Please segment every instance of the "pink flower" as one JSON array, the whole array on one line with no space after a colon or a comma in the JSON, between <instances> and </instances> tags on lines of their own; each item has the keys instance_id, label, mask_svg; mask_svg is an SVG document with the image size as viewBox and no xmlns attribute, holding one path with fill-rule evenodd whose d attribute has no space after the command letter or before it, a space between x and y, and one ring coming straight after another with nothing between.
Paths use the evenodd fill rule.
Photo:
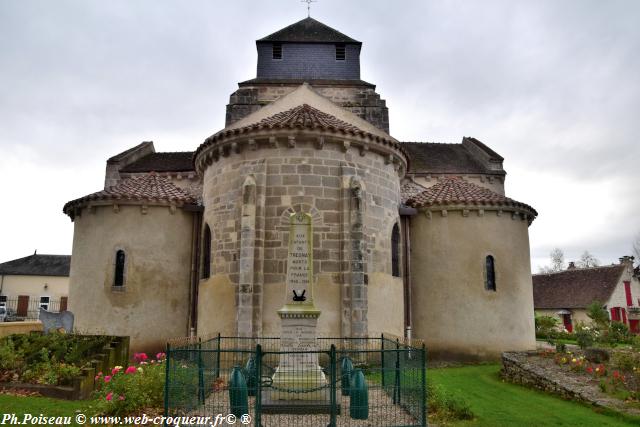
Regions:
<instances>
[{"instance_id":1,"label":"pink flower","mask_svg":"<svg viewBox=\"0 0 640 427\"><path fill-rule=\"evenodd\" d=\"M112 378L113 377L108 375L104 377L104 382L107 383L111 381Z\"/></svg>"},{"instance_id":2,"label":"pink flower","mask_svg":"<svg viewBox=\"0 0 640 427\"><path fill-rule=\"evenodd\" d=\"M95 379L97 381L100 377L101 376L97 375L94 377L94 381Z\"/></svg>"},{"instance_id":3,"label":"pink flower","mask_svg":"<svg viewBox=\"0 0 640 427\"><path fill-rule=\"evenodd\" d=\"M156 359L158 360L162 360L166 358L166 354L162 352L158 353L157 352Z\"/></svg>"},{"instance_id":4,"label":"pink flower","mask_svg":"<svg viewBox=\"0 0 640 427\"><path fill-rule=\"evenodd\" d=\"M125 371L126 374L132 374L136 373L136 368L133 366L129 366Z\"/></svg>"},{"instance_id":5,"label":"pink flower","mask_svg":"<svg viewBox=\"0 0 640 427\"><path fill-rule=\"evenodd\" d=\"M122 369L118 366L117 366L113 368L111 372L113 377L115 375Z\"/></svg>"},{"instance_id":6,"label":"pink flower","mask_svg":"<svg viewBox=\"0 0 640 427\"><path fill-rule=\"evenodd\" d=\"M106 400L108 401L112 401L113 396L113 392L109 392L106 396Z\"/></svg>"},{"instance_id":7,"label":"pink flower","mask_svg":"<svg viewBox=\"0 0 640 427\"><path fill-rule=\"evenodd\" d=\"M123 401L125 399L124 395L120 395L118 399L118 400Z\"/></svg>"},{"instance_id":8,"label":"pink flower","mask_svg":"<svg viewBox=\"0 0 640 427\"><path fill-rule=\"evenodd\" d=\"M145 354L147 353L135 353L134 355L134 359L138 362L142 362L147 360L148 358L149 357Z\"/></svg>"}]
</instances>

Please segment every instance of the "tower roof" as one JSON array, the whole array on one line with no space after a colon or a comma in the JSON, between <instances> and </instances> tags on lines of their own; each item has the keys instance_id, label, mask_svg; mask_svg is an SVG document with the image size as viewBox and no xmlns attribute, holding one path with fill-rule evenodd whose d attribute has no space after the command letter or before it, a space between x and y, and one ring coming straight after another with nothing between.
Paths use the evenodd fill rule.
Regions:
<instances>
[{"instance_id":1,"label":"tower roof","mask_svg":"<svg viewBox=\"0 0 640 427\"><path fill-rule=\"evenodd\" d=\"M34 254L29 256L5 262L0 264L0 274L5 275L25 275L48 276L69 276L70 264L71 255L54 255Z\"/></svg>"},{"instance_id":2,"label":"tower roof","mask_svg":"<svg viewBox=\"0 0 640 427\"><path fill-rule=\"evenodd\" d=\"M362 43L310 17L308 17L271 34L261 39L256 42L283 42L306 43L347 43L360 44Z\"/></svg>"}]
</instances>

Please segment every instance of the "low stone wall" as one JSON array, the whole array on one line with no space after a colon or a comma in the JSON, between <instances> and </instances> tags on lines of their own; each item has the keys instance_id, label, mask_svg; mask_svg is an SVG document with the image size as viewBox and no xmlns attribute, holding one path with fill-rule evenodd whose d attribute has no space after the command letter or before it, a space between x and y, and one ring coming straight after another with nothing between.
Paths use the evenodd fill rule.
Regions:
<instances>
[{"instance_id":1,"label":"low stone wall","mask_svg":"<svg viewBox=\"0 0 640 427\"><path fill-rule=\"evenodd\" d=\"M536 352L508 352L502 354L502 365L501 376L507 381L558 395L566 399L592 404L597 404L596 401L583 393L583 391L573 387L573 384L567 383L565 378L554 378L554 374L539 366L527 361L528 356L536 355Z\"/></svg>"},{"instance_id":2,"label":"low stone wall","mask_svg":"<svg viewBox=\"0 0 640 427\"><path fill-rule=\"evenodd\" d=\"M29 321L7 322L0 322L0 337L2 337L14 334L25 334L36 331L38 332L43 331L43 327L42 323L38 320L34 321Z\"/></svg>"}]
</instances>

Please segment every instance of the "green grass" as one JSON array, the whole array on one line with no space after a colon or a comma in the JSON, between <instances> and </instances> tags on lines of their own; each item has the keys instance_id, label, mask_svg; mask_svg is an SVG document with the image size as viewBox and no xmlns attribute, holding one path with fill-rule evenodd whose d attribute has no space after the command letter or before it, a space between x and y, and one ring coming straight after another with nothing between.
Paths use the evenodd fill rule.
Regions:
<instances>
[{"instance_id":1,"label":"green grass","mask_svg":"<svg viewBox=\"0 0 640 427\"><path fill-rule=\"evenodd\" d=\"M63 400L41 397L26 397L0 394L0 421L3 414L16 414L19 422L23 421L23 414L30 414L37 417L41 414L47 417L59 417L57 416L71 417L72 421L72 425L78 425L73 421L77 410L88 416L93 413L90 407L91 401L73 401Z\"/></svg>"},{"instance_id":2,"label":"green grass","mask_svg":"<svg viewBox=\"0 0 640 427\"><path fill-rule=\"evenodd\" d=\"M499 376L500 364L453 368L431 369L427 371L434 384L438 385L444 392L467 402L475 416L475 420L452 422L453 426L485 426L489 427L510 426L574 426L578 427L593 426L625 426L640 425L640 418L626 416L609 411L598 412L587 406L565 400L534 390L501 381Z\"/></svg>"}]
</instances>

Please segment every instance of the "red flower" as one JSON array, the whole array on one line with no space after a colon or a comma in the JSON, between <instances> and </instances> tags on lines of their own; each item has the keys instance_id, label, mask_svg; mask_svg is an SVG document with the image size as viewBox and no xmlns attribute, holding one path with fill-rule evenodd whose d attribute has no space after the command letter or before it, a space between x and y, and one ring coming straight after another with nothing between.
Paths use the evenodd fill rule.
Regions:
<instances>
[{"instance_id":1,"label":"red flower","mask_svg":"<svg viewBox=\"0 0 640 427\"><path fill-rule=\"evenodd\" d=\"M125 371L126 374L132 374L136 373L136 369L135 366L129 366Z\"/></svg>"},{"instance_id":2,"label":"red flower","mask_svg":"<svg viewBox=\"0 0 640 427\"><path fill-rule=\"evenodd\" d=\"M112 378L113 377L108 375L104 377L104 382L107 383L111 381Z\"/></svg>"},{"instance_id":3,"label":"red flower","mask_svg":"<svg viewBox=\"0 0 640 427\"><path fill-rule=\"evenodd\" d=\"M106 400L109 401L111 401L113 397L113 392L109 392L106 396Z\"/></svg>"},{"instance_id":4,"label":"red flower","mask_svg":"<svg viewBox=\"0 0 640 427\"><path fill-rule=\"evenodd\" d=\"M164 360L166 358L166 354L163 352L159 352L161 353L157 353L156 358L158 360Z\"/></svg>"},{"instance_id":5,"label":"red flower","mask_svg":"<svg viewBox=\"0 0 640 427\"><path fill-rule=\"evenodd\" d=\"M135 353L134 355L134 359L139 363L147 360L148 358L149 357L145 354L147 353Z\"/></svg>"},{"instance_id":6,"label":"red flower","mask_svg":"<svg viewBox=\"0 0 640 427\"><path fill-rule=\"evenodd\" d=\"M586 368L586 372L590 373L589 374L593 373L593 368L590 366Z\"/></svg>"}]
</instances>

